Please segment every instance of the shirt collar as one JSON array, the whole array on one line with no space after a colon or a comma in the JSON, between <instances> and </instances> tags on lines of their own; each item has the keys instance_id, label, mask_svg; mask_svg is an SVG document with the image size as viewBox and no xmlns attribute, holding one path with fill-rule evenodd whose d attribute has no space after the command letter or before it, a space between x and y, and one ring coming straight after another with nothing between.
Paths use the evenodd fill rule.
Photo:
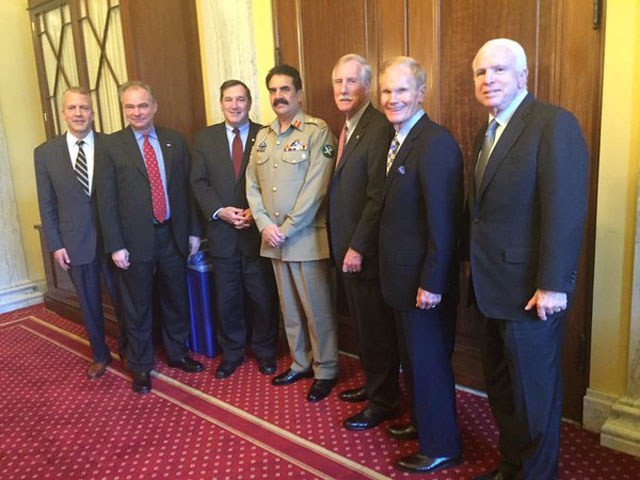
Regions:
<instances>
[{"instance_id":1,"label":"shirt collar","mask_svg":"<svg viewBox=\"0 0 640 480\"><path fill-rule=\"evenodd\" d=\"M518 107L522 102L529 92L525 89L517 94L508 107L497 115L498 116L489 115L489 123L495 118L498 125L503 127L507 125L513 115Z\"/></svg>"},{"instance_id":2,"label":"shirt collar","mask_svg":"<svg viewBox=\"0 0 640 480\"><path fill-rule=\"evenodd\" d=\"M155 125L153 125L150 130L148 134L149 138L154 140L158 140L157 134L156 132ZM132 129L134 133L135 137L138 142L142 141L145 135L142 133L138 131Z\"/></svg>"},{"instance_id":3,"label":"shirt collar","mask_svg":"<svg viewBox=\"0 0 640 480\"><path fill-rule=\"evenodd\" d=\"M240 132L241 135L248 131L249 127L249 121L247 120L244 124L238 127L237 127ZM225 126L228 134L233 134L234 127L225 122Z\"/></svg>"},{"instance_id":4,"label":"shirt collar","mask_svg":"<svg viewBox=\"0 0 640 480\"><path fill-rule=\"evenodd\" d=\"M371 102L367 101L358 111L355 115L351 116L347 121L346 119L346 124L349 132L353 132L357 125L364 112Z\"/></svg>"},{"instance_id":5,"label":"shirt collar","mask_svg":"<svg viewBox=\"0 0 640 480\"><path fill-rule=\"evenodd\" d=\"M71 147L76 146L78 140L82 140L87 146L93 147L95 140L94 133L92 129L85 137L81 139L76 137L68 131L66 133L66 141L68 146Z\"/></svg>"},{"instance_id":6,"label":"shirt collar","mask_svg":"<svg viewBox=\"0 0 640 480\"><path fill-rule=\"evenodd\" d=\"M402 143L407 136L410 131L415 125L425 114L424 110L421 107L400 129L397 133L399 143Z\"/></svg>"},{"instance_id":7,"label":"shirt collar","mask_svg":"<svg viewBox=\"0 0 640 480\"><path fill-rule=\"evenodd\" d=\"M305 114L301 107L293 117L289 128L294 128L303 131L305 122ZM280 123L277 117L271 122L270 127L276 134L280 135Z\"/></svg>"}]
</instances>

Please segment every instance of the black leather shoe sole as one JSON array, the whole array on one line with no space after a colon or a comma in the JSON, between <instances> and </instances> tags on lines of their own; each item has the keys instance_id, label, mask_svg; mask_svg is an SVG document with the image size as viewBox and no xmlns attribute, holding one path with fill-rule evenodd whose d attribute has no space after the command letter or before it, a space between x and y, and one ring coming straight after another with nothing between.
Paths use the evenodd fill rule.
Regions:
<instances>
[{"instance_id":1,"label":"black leather shoe sole","mask_svg":"<svg viewBox=\"0 0 640 480\"><path fill-rule=\"evenodd\" d=\"M313 371L310 370L305 372L298 372L288 369L288 370L272 379L272 384L275 386L284 386L289 385L303 379L312 378L313 376Z\"/></svg>"},{"instance_id":2,"label":"black leather shoe sole","mask_svg":"<svg viewBox=\"0 0 640 480\"><path fill-rule=\"evenodd\" d=\"M339 396L340 400L345 402L356 403L367 401L366 390L363 386L359 388L347 390L340 392Z\"/></svg>"}]
</instances>

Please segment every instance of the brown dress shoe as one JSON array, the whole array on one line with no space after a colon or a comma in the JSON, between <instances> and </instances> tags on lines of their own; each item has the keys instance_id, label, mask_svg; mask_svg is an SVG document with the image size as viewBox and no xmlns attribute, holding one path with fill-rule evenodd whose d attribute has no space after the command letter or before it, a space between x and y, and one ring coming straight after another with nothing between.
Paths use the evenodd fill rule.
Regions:
<instances>
[{"instance_id":1,"label":"brown dress shoe","mask_svg":"<svg viewBox=\"0 0 640 480\"><path fill-rule=\"evenodd\" d=\"M103 362L98 362L93 364L88 367L87 371L87 375L89 379L96 379L104 375L106 372L107 367L110 361Z\"/></svg>"}]
</instances>

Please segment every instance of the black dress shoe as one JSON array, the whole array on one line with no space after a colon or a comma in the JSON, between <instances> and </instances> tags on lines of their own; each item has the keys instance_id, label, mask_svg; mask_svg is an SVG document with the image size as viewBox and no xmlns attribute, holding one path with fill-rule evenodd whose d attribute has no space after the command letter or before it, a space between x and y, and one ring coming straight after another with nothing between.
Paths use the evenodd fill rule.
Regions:
<instances>
[{"instance_id":1,"label":"black dress shoe","mask_svg":"<svg viewBox=\"0 0 640 480\"><path fill-rule=\"evenodd\" d=\"M313 377L313 373L311 370L304 372L299 372L289 369L277 376L272 379L272 384L275 386L282 386L289 385L298 381L299 380Z\"/></svg>"},{"instance_id":2,"label":"black dress shoe","mask_svg":"<svg viewBox=\"0 0 640 480\"><path fill-rule=\"evenodd\" d=\"M262 358L258 360L259 366L259 372L264 375L273 375L276 371L277 366L275 359L268 359Z\"/></svg>"},{"instance_id":3,"label":"black dress shoe","mask_svg":"<svg viewBox=\"0 0 640 480\"><path fill-rule=\"evenodd\" d=\"M357 431L367 430L375 427L384 421L394 417L396 414L395 410L384 410L368 405L358 413L348 418L343 422L343 426L348 430Z\"/></svg>"},{"instance_id":4,"label":"black dress shoe","mask_svg":"<svg viewBox=\"0 0 640 480\"><path fill-rule=\"evenodd\" d=\"M178 368L188 373L193 373L200 372L204 370L203 364L199 362L194 360L188 356L186 356L181 359L177 361L169 361L168 365L173 368Z\"/></svg>"},{"instance_id":5,"label":"black dress shoe","mask_svg":"<svg viewBox=\"0 0 640 480\"><path fill-rule=\"evenodd\" d=\"M398 440L414 440L418 439L418 434L416 426L412 422L407 424L396 424L390 425L387 429L387 434L392 438Z\"/></svg>"},{"instance_id":6,"label":"black dress shoe","mask_svg":"<svg viewBox=\"0 0 640 480\"><path fill-rule=\"evenodd\" d=\"M132 386L132 390L137 393L142 394L149 393L151 390L151 381L150 376L148 372L132 372L132 380L133 378Z\"/></svg>"},{"instance_id":7,"label":"black dress shoe","mask_svg":"<svg viewBox=\"0 0 640 480\"><path fill-rule=\"evenodd\" d=\"M420 453L415 454L398 460L396 464L396 468L403 471L413 473L431 473L439 470L456 466L462 463L462 456L448 457L429 457Z\"/></svg>"},{"instance_id":8,"label":"black dress shoe","mask_svg":"<svg viewBox=\"0 0 640 480\"><path fill-rule=\"evenodd\" d=\"M337 379L316 379L312 384L308 392L307 397L307 401L312 402L317 402L323 399L328 396L333 388L337 384Z\"/></svg>"},{"instance_id":9,"label":"black dress shoe","mask_svg":"<svg viewBox=\"0 0 640 480\"><path fill-rule=\"evenodd\" d=\"M234 373L236 369L242 362L230 362L223 360L216 369L215 374L215 378L219 379L223 379L229 377Z\"/></svg>"},{"instance_id":10,"label":"black dress shoe","mask_svg":"<svg viewBox=\"0 0 640 480\"><path fill-rule=\"evenodd\" d=\"M367 400L366 391L365 386L357 388L346 390L340 392L339 397L342 401L355 403L362 402Z\"/></svg>"}]
</instances>

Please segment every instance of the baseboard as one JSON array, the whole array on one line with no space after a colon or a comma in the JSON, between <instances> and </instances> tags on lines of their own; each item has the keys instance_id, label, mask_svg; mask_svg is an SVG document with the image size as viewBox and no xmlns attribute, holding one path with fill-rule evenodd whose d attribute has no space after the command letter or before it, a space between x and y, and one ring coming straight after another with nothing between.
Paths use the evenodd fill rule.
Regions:
<instances>
[{"instance_id":1,"label":"baseboard","mask_svg":"<svg viewBox=\"0 0 640 480\"><path fill-rule=\"evenodd\" d=\"M603 393L589 388L583 400L583 427L588 430L599 434L603 425L611 413L613 405L618 401L620 397L611 394Z\"/></svg>"},{"instance_id":2,"label":"baseboard","mask_svg":"<svg viewBox=\"0 0 640 480\"><path fill-rule=\"evenodd\" d=\"M0 291L0 313L8 312L40 303L43 301L43 295L42 291L38 289L38 285L34 282L29 282L27 283L1 290Z\"/></svg>"},{"instance_id":3,"label":"baseboard","mask_svg":"<svg viewBox=\"0 0 640 480\"><path fill-rule=\"evenodd\" d=\"M627 397L618 400L611 408L611 413L602 426L601 431L601 445L636 456L640 456L640 403L636 400Z\"/></svg>"}]
</instances>

